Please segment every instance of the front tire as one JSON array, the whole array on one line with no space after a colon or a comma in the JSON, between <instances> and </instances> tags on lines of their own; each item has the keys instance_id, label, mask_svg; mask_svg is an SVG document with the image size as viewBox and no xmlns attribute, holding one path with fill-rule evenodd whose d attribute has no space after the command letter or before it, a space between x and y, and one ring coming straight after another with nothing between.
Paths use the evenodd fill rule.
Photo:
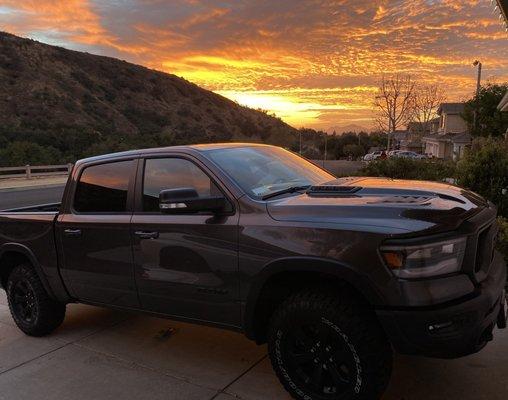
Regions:
<instances>
[{"instance_id":1,"label":"front tire","mask_svg":"<svg viewBox=\"0 0 508 400\"><path fill-rule=\"evenodd\" d=\"M54 300L47 293L37 273L31 266L23 265L19 265L13 269L8 278L6 288L8 303L11 314L17 326L26 334L32 336L43 336L50 333L58 327L63 322L65 315L66 307L65 303L61 303Z\"/></svg>"},{"instance_id":2,"label":"front tire","mask_svg":"<svg viewBox=\"0 0 508 400\"><path fill-rule=\"evenodd\" d=\"M277 309L271 320L268 336L268 348L272 365L283 386L295 399L310 400L344 400L379 399L386 388L390 378L392 366L392 349L384 333L371 310L358 299L352 291L346 289L339 294L320 290L300 292L290 297Z\"/></svg>"}]
</instances>

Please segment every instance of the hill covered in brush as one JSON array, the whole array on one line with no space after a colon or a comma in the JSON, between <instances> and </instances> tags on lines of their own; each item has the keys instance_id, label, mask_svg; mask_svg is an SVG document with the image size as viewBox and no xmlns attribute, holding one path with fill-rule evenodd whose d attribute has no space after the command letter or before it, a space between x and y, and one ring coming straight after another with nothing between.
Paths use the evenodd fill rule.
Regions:
<instances>
[{"instance_id":1,"label":"hill covered in brush","mask_svg":"<svg viewBox=\"0 0 508 400\"><path fill-rule=\"evenodd\" d=\"M126 149L196 143L239 141L265 142L294 148L298 140L297 130L278 119L259 111L245 107L176 76L157 71L116 59L69 50L0 32L0 165L72 162L81 157Z\"/></svg>"}]
</instances>

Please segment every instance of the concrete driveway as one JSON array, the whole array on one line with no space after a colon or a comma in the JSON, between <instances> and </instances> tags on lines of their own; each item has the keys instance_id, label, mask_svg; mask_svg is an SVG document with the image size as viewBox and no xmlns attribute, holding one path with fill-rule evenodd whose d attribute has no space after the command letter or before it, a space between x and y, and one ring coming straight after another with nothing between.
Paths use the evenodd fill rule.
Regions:
<instances>
[{"instance_id":1,"label":"concrete driveway","mask_svg":"<svg viewBox=\"0 0 508 400\"><path fill-rule=\"evenodd\" d=\"M207 400L260 399L289 399L279 384L271 369L264 346L258 346L236 333L82 305L69 305L66 321L54 334L44 338L31 338L21 333L11 321L3 290L0 296L0 399L18 400L29 399L87 399L99 400L106 399L203 399ZM508 398L508 333L497 331L495 341L479 354L452 361L436 360L397 356L390 388L384 399L388 400L431 399L491 400Z\"/></svg>"}]
</instances>

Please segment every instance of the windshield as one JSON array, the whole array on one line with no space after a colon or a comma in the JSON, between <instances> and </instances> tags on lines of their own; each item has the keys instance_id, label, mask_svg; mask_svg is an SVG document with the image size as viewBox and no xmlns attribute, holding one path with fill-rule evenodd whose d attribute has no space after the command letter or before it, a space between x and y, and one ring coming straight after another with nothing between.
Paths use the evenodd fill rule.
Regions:
<instances>
[{"instance_id":1,"label":"windshield","mask_svg":"<svg viewBox=\"0 0 508 400\"><path fill-rule=\"evenodd\" d=\"M335 177L306 160L290 152L278 147L256 147L227 148L207 151L208 156L240 186L246 193L255 198L260 198L287 188L298 186L314 185L335 179Z\"/></svg>"}]
</instances>

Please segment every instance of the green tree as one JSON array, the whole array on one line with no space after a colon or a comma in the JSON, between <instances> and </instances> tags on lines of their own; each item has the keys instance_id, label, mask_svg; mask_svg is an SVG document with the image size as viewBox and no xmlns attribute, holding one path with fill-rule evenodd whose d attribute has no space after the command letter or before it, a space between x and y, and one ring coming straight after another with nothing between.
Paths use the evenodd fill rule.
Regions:
<instances>
[{"instance_id":1,"label":"green tree","mask_svg":"<svg viewBox=\"0 0 508 400\"><path fill-rule=\"evenodd\" d=\"M503 193L503 189L508 189L508 141L500 139L488 138L477 138L473 143L471 150L467 152L465 157L459 161L457 170L459 186L466 187L474 191L488 199L498 206L498 214L508 218L508 196Z\"/></svg>"},{"instance_id":2,"label":"green tree","mask_svg":"<svg viewBox=\"0 0 508 400\"><path fill-rule=\"evenodd\" d=\"M473 136L494 137L499 137L505 134L508 127L508 113L504 113L497 109L497 107L505 93L508 91L508 83L500 84L490 84L490 83L480 88L479 94L466 102L463 116L467 123L469 130ZM476 123L475 120L475 110L476 112Z\"/></svg>"},{"instance_id":3,"label":"green tree","mask_svg":"<svg viewBox=\"0 0 508 400\"><path fill-rule=\"evenodd\" d=\"M398 157L383 159L378 159L369 163L357 173L361 176L376 176L387 177L395 179L405 179L422 180L441 181L447 178L452 178L456 175L455 163L451 161L435 160L422 160Z\"/></svg>"},{"instance_id":4,"label":"green tree","mask_svg":"<svg viewBox=\"0 0 508 400\"><path fill-rule=\"evenodd\" d=\"M350 156L353 158L357 158L363 155L364 154L364 150L362 146L357 144L347 144L343 147L343 151L346 156Z\"/></svg>"},{"instance_id":5,"label":"green tree","mask_svg":"<svg viewBox=\"0 0 508 400\"><path fill-rule=\"evenodd\" d=\"M29 164L33 165L58 164L62 162L60 152L55 148L50 146L44 147L34 143L22 141L17 141L9 144L4 148L0 150L0 166L21 166Z\"/></svg>"}]
</instances>

